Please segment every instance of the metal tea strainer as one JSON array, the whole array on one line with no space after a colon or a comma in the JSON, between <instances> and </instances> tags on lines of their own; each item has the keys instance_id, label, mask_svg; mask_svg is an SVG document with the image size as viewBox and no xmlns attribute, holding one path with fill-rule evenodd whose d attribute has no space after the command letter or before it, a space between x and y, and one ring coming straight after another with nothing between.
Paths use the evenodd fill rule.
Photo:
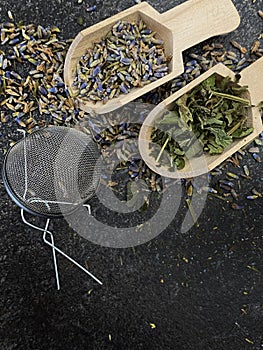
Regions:
<instances>
[{"instance_id":1,"label":"metal tea strainer","mask_svg":"<svg viewBox=\"0 0 263 350\"><path fill-rule=\"evenodd\" d=\"M66 214L70 214L80 206L86 206L90 212L90 206L84 203L94 195L100 180L99 152L96 144L89 135L75 129L59 126L51 126L36 131L29 135L24 137L9 149L5 157L2 171L3 181L8 193L17 205L21 207L21 215L23 222L32 227L43 232L43 239L45 243L52 247L55 272L58 290L60 287L56 257L56 250L89 275L99 283L102 284L97 278L74 260L54 245L54 240L53 235L48 229L49 223L51 218L61 217ZM44 228L33 225L25 219L24 211L46 218L46 224ZM45 237L48 233L50 240Z\"/></svg>"}]
</instances>

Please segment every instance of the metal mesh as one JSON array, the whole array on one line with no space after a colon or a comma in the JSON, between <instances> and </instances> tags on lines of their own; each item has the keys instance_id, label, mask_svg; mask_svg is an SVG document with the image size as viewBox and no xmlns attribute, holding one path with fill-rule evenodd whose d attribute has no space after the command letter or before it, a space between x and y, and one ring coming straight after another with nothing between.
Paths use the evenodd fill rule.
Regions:
<instances>
[{"instance_id":1,"label":"metal mesh","mask_svg":"<svg viewBox=\"0 0 263 350\"><path fill-rule=\"evenodd\" d=\"M99 157L99 152L97 146L90 136L71 128L51 126L47 128L41 129L24 138L14 145L9 151L6 156L3 172L5 183L9 193L18 204L25 209L36 214L53 217L68 213L74 210L77 205L81 204L90 198L95 192L99 182L100 174L100 169L98 161Z\"/></svg>"}]
</instances>

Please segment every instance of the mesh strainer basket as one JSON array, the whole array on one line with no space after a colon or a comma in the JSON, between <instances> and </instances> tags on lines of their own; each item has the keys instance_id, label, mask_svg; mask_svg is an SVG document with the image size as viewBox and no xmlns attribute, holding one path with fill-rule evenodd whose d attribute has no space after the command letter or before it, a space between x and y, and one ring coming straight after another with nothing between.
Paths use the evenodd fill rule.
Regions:
<instances>
[{"instance_id":1,"label":"mesh strainer basket","mask_svg":"<svg viewBox=\"0 0 263 350\"><path fill-rule=\"evenodd\" d=\"M43 216L54 217L58 217L71 212L79 205L86 201L93 196L99 183L100 173L100 168L98 164L99 152L97 146L93 141L91 137L79 131L63 127L53 127L41 129L33 133L29 136L19 141L10 149L6 155L3 168L3 179L8 192L12 199L22 208L31 213Z\"/></svg>"},{"instance_id":2,"label":"mesh strainer basket","mask_svg":"<svg viewBox=\"0 0 263 350\"><path fill-rule=\"evenodd\" d=\"M21 215L24 222L31 227L43 232L43 238L45 243L52 247L54 264L57 284L57 288L60 289L56 257L55 253L58 252L64 256L98 282L102 284L96 277L61 250L54 245L54 240L53 235L48 229L50 218L60 217L73 211L81 205L87 206L90 212L89 206L84 203L95 194L100 179L99 152L96 144L89 135L75 129L63 127L51 126L36 131L16 143L6 154L2 170L3 181L7 191L16 204L21 207ZM46 224L44 229L40 227L33 225L25 219L24 210L32 214L38 215L46 218ZM46 238L48 233L49 239Z\"/></svg>"}]
</instances>

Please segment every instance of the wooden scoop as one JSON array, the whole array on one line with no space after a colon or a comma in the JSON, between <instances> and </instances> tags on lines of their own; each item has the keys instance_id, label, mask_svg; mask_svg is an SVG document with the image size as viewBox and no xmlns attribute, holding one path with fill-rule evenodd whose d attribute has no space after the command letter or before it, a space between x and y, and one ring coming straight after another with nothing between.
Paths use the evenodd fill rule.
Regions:
<instances>
[{"instance_id":1,"label":"wooden scoop","mask_svg":"<svg viewBox=\"0 0 263 350\"><path fill-rule=\"evenodd\" d=\"M151 141L151 137L152 129L156 121L162 117L167 110L172 110L176 100L216 72L217 78L229 76L235 82L235 75L231 70L221 63L215 66L204 73L181 89L164 100L151 111L145 120L141 128L139 136L139 150L142 157L148 166L157 173L166 177L177 178L188 178L198 176L208 172L220 164L235 152L250 142L260 134L263 130L260 108L256 106L263 100L263 86L262 82L263 62L263 56L241 72L241 78L237 85L242 86L248 86L248 94L243 97L250 100L253 107L248 110L248 117L247 126L253 126L254 130L251 134L241 139L238 139L228 146L222 154L216 155L210 155L206 153L199 157L192 158L190 161L186 159L186 166L181 170L168 171L168 167L158 165L155 158L149 154L153 151L149 147L154 145Z\"/></svg>"},{"instance_id":2,"label":"wooden scoop","mask_svg":"<svg viewBox=\"0 0 263 350\"><path fill-rule=\"evenodd\" d=\"M183 73L184 69L182 56L182 52L186 49L213 36L227 33L237 28L240 22L240 18L238 13L231 0L189 0L162 14L159 13L146 2L141 3L88 28L81 31L73 41L67 53L64 68L64 81L73 95L74 91L72 85L76 72L76 67L80 57L86 53L87 48L92 48L94 43L99 41L110 31L114 24L120 20L136 21L142 19L150 29L158 33L157 37L161 38L165 41L164 46L166 57L172 56L172 60L169 64L169 74L143 87L134 88L127 94L120 94L120 96L112 99L104 104L100 101L95 104L91 101L85 101L79 98L79 107L86 112L106 113L116 109L139 97L162 84Z\"/></svg>"}]
</instances>

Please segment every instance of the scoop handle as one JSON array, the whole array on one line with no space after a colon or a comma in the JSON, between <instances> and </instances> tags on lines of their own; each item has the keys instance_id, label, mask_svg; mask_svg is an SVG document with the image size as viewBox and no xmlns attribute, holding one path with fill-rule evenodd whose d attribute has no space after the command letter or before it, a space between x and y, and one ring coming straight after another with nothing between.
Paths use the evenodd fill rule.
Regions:
<instances>
[{"instance_id":1,"label":"scoop handle","mask_svg":"<svg viewBox=\"0 0 263 350\"><path fill-rule=\"evenodd\" d=\"M258 59L253 63L242 71L240 81L239 80L240 85L246 85L248 86L249 94L250 92L251 103L256 106L262 101L263 101L263 57L262 57Z\"/></svg>"},{"instance_id":2,"label":"scoop handle","mask_svg":"<svg viewBox=\"0 0 263 350\"><path fill-rule=\"evenodd\" d=\"M224 34L232 31L237 28L240 22L240 17L234 5L231 0L189 0L162 14L161 15L161 22L170 29L173 33L176 47L182 51L213 36Z\"/></svg>"}]
</instances>

